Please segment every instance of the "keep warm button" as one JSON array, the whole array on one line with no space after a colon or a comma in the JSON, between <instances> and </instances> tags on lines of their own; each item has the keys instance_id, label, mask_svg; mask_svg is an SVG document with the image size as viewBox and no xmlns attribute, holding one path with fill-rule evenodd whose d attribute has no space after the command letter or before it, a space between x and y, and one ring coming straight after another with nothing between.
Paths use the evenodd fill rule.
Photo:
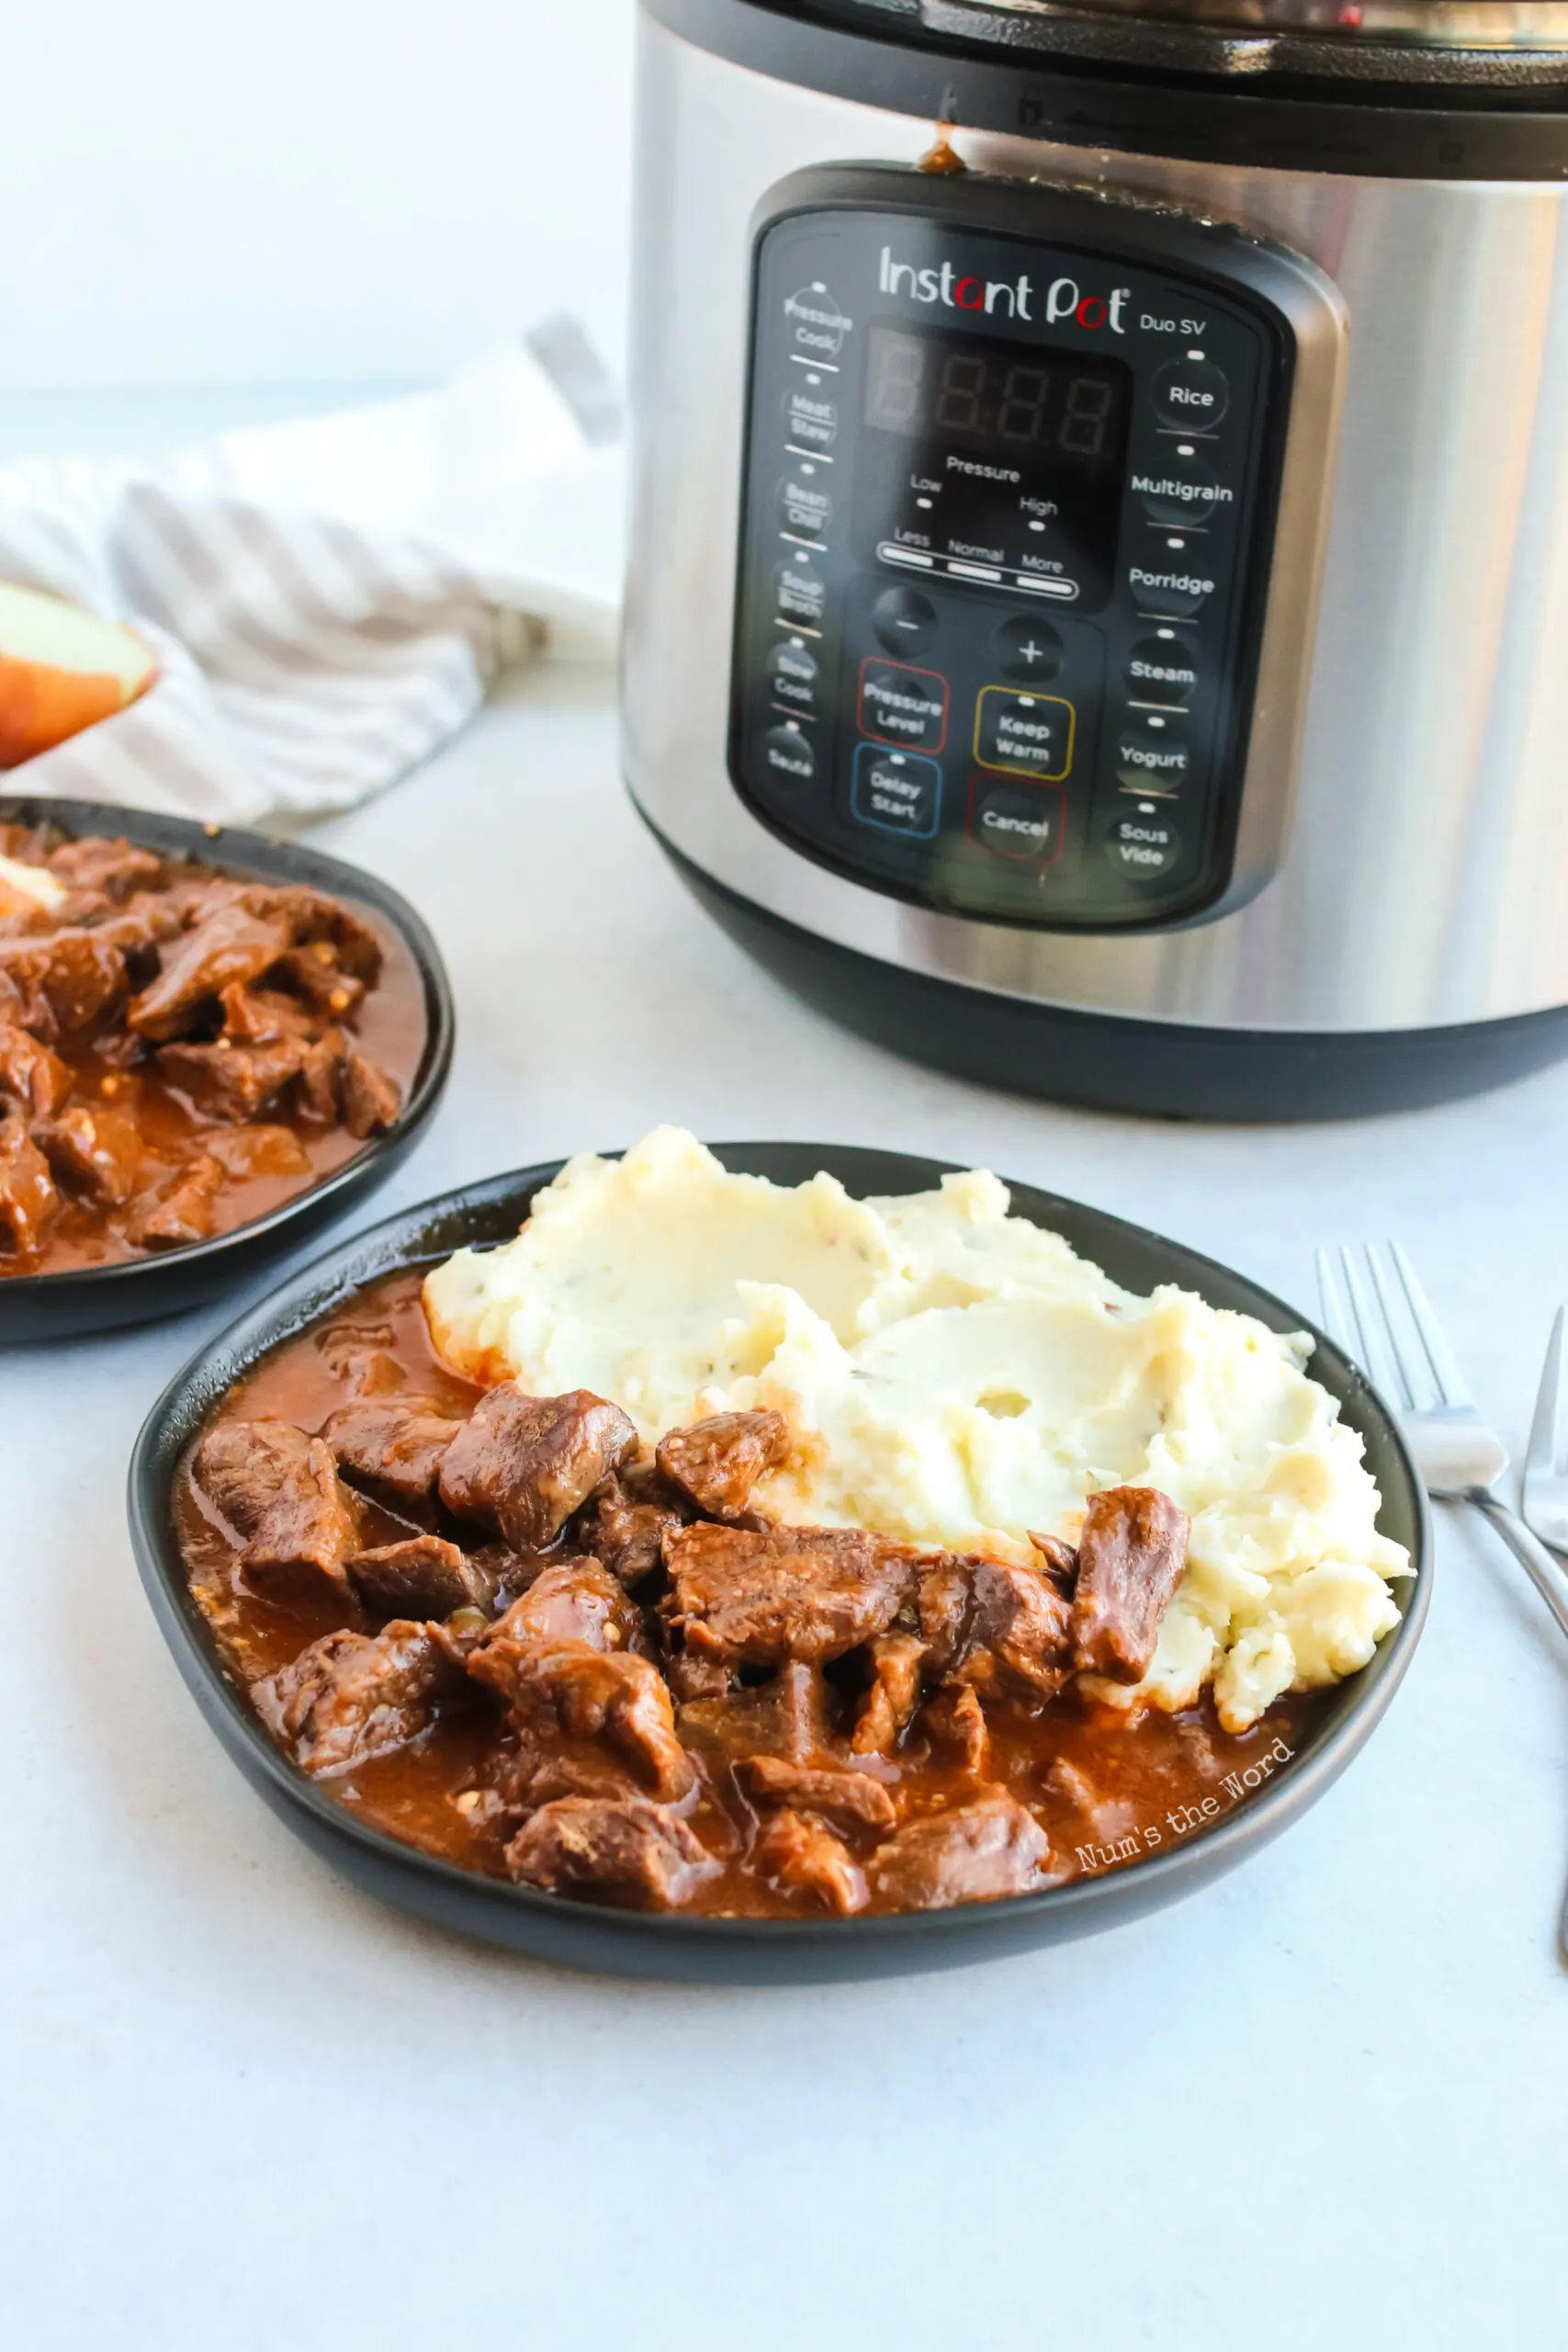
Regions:
<instances>
[{"instance_id":1,"label":"keep warm button","mask_svg":"<svg viewBox=\"0 0 1568 2352\"><path fill-rule=\"evenodd\" d=\"M861 665L858 716L861 732L917 752L936 752L942 749L947 728L948 689L946 678L934 672L868 656Z\"/></svg>"},{"instance_id":2,"label":"keep warm button","mask_svg":"<svg viewBox=\"0 0 1568 2352\"><path fill-rule=\"evenodd\" d=\"M978 696L974 752L980 766L1054 782L1066 777L1071 765L1076 719L1075 706L1063 698L1032 695L998 687L986 687Z\"/></svg>"}]
</instances>

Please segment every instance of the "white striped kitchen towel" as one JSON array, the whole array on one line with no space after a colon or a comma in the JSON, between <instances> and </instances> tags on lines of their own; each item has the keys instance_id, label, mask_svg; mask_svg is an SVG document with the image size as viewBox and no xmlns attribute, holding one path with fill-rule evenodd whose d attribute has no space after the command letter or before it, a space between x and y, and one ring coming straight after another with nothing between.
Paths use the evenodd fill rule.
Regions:
<instances>
[{"instance_id":1,"label":"white striped kitchen towel","mask_svg":"<svg viewBox=\"0 0 1568 2352\"><path fill-rule=\"evenodd\" d=\"M55 591L141 629L162 657L160 678L139 703L3 776L9 790L87 797L231 822L345 808L390 783L466 723L500 670L533 653L604 660L615 649L623 537L623 472L614 392L573 323L555 320L516 348L474 367L440 390L323 419L233 433L152 466L36 459L0 471L0 579Z\"/></svg>"}]
</instances>

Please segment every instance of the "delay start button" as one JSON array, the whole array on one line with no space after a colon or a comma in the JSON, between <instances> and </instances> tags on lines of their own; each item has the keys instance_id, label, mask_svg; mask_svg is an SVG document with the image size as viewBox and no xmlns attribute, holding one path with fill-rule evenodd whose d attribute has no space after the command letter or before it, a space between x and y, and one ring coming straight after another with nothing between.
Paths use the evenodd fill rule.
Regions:
<instances>
[{"instance_id":1,"label":"delay start button","mask_svg":"<svg viewBox=\"0 0 1568 2352\"><path fill-rule=\"evenodd\" d=\"M1223 370L1207 358L1189 356L1168 363L1155 374L1149 390L1154 408L1164 424L1205 432L1217 425L1229 409L1230 385Z\"/></svg>"},{"instance_id":2,"label":"delay start button","mask_svg":"<svg viewBox=\"0 0 1568 2352\"><path fill-rule=\"evenodd\" d=\"M1161 879L1175 866L1181 854L1181 838L1175 825L1162 813L1139 811L1117 816L1107 830L1104 844L1106 857L1113 868L1137 883Z\"/></svg>"}]
</instances>

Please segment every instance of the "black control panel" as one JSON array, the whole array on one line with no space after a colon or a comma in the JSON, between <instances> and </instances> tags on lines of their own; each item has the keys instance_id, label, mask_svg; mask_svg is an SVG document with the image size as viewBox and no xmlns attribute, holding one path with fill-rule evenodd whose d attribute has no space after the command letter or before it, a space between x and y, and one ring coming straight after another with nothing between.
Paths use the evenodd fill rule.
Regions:
<instances>
[{"instance_id":1,"label":"black control panel","mask_svg":"<svg viewBox=\"0 0 1568 2352\"><path fill-rule=\"evenodd\" d=\"M1251 246L1233 272L1202 223L1112 207L1090 196L991 181L978 207L972 187L864 168L763 222L757 242L730 755L733 781L764 822L818 860L873 887L942 910L1043 927L1117 929L1190 916L1222 897L1231 875L1271 550L1293 345Z\"/></svg>"}]
</instances>

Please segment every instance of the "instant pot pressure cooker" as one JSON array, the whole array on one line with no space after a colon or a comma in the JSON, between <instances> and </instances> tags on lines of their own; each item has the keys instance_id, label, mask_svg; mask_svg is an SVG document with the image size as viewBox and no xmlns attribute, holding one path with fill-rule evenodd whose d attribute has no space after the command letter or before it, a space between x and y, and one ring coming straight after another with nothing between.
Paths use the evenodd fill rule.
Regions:
<instances>
[{"instance_id":1,"label":"instant pot pressure cooker","mask_svg":"<svg viewBox=\"0 0 1568 2352\"><path fill-rule=\"evenodd\" d=\"M1066 1099L1192 1116L1282 1118L1405 1106L1498 1083L1568 1049L1568 6L1296 0L642 0L634 348L637 492L623 684L626 769L637 806L717 920L804 996L890 1046L976 1078Z\"/></svg>"}]
</instances>

